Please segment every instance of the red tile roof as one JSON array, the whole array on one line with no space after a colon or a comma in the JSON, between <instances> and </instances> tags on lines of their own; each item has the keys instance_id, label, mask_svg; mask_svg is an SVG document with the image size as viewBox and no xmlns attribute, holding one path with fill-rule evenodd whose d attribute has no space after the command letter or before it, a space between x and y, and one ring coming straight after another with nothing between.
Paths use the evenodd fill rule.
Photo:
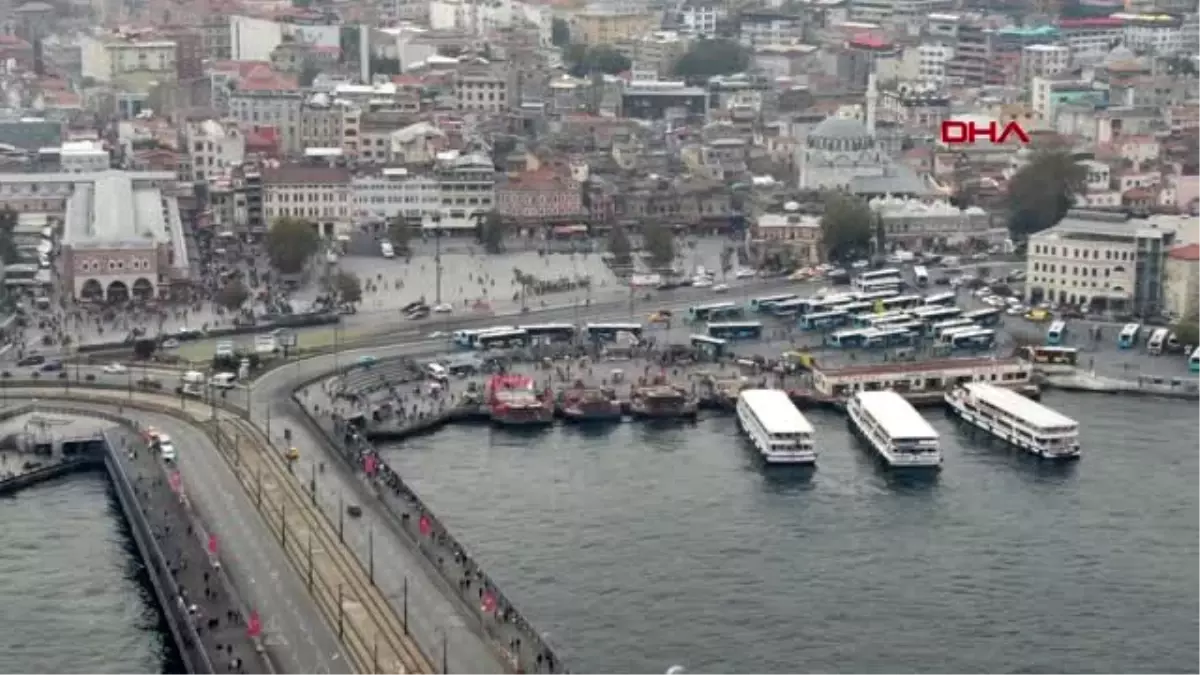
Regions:
<instances>
[{"instance_id":1,"label":"red tile roof","mask_svg":"<svg viewBox=\"0 0 1200 675\"><path fill-rule=\"evenodd\" d=\"M1168 254L1171 259L1194 262L1200 262L1200 244L1189 244L1174 248Z\"/></svg>"}]
</instances>

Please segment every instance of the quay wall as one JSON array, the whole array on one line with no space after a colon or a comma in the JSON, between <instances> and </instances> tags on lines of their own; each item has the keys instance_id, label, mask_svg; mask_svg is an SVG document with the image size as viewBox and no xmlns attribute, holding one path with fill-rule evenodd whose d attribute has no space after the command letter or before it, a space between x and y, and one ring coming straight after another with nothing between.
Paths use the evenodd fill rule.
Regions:
<instances>
[{"instance_id":1,"label":"quay wall","mask_svg":"<svg viewBox=\"0 0 1200 675\"><path fill-rule=\"evenodd\" d=\"M380 504L389 515L396 532L419 551L433 577L443 582L445 595L457 600L468 616L474 617L493 643L499 642L501 632L497 627L497 616L465 597L460 583L462 576L451 574L447 568L462 569L457 565L447 565L447 559L438 553L444 551L462 551L470 563L468 549L456 540L449 530L414 490L396 472L389 470L400 493L411 501L415 511L425 515L429 533L418 532L418 521L408 516L408 509L400 503L393 491L373 481L372 485ZM498 644L517 672L540 672L563 673L569 672L565 663L543 637L506 597L495 582L481 569L476 567L481 582L495 594L497 607L508 607L510 615L505 622L519 628L521 643L516 653L507 652L508 645ZM361 455L375 451L374 446L359 433L352 437L330 429L313 417L300 399L293 392L292 403L298 410L298 416L318 438L324 438L344 461L357 472L362 470ZM390 437L396 439L429 432L450 421L453 415L420 424L408 433L392 432ZM297 391L330 376L326 373L300 385ZM467 413L460 411L456 414L467 418ZM380 464L386 466L381 457Z\"/></svg>"},{"instance_id":2,"label":"quay wall","mask_svg":"<svg viewBox=\"0 0 1200 675\"><path fill-rule=\"evenodd\" d=\"M87 456L75 458L62 459L52 464L21 473L0 481L0 496L8 495L36 484L47 481L78 471L99 468L102 464L101 458L96 456Z\"/></svg>"}]
</instances>

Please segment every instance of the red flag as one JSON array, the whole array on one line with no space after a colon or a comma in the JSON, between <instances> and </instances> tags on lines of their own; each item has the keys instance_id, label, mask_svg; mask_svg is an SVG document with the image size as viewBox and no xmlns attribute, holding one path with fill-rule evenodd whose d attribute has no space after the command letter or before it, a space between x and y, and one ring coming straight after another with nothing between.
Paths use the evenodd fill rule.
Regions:
<instances>
[{"instance_id":1,"label":"red flag","mask_svg":"<svg viewBox=\"0 0 1200 675\"><path fill-rule=\"evenodd\" d=\"M430 534L432 527L431 522L427 515L423 514L419 520L419 529L421 534L427 536Z\"/></svg>"},{"instance_id":2,"label":"red flag","mask_svg":"<svg viewBox=\"0 0 1200 675\"><path fill-rule=\"evenodd\" d=\"M253 610L250 614L247 626L247 633L250 638L257 638L261 635L262 627L258 612Z\"/></svg>"},{"instance_id":3,"label":"red flag","mask_svg":"<svg viewBox=\"0 0 1200 675\"><path fill-rule=\"evenodd\" d=\"M215 557L218 553L218 540L216 535L210 533L208 537L207 549L210 556Z\"/></svg>"},{"instance_id":4,"label":"red flag","mask_svg":"<svg viewBox=\"0 0 1200 675\"><path fill-rule=\"evenodd\" d=\"M367 455L364 461L364 467L367 475L372 476L374 475L377 467L377 461L374 455Z\"/></svg>"},{"instance_id":5,"label":"red flag","mask_svg":"<svg viewBox=\"0 0 1200 675\"><path fill-rule=\"evenodd\" d=\"M180 473L177 471L173 471L169 476L169 485L172 491L176 493L180 492L182 485L182 481Z\"/></svg>"},{"instance_id":6,"label":"red flag","mask_svg":"<svg viewBox=\"0 0 1200 675\"><path fill-rule=\"evenodd\" d=\"M482 595L481 607L481 611L488 613L494 612L496 608L496 597L491 591L487 591Z\"/></svg>"}]
</instances>

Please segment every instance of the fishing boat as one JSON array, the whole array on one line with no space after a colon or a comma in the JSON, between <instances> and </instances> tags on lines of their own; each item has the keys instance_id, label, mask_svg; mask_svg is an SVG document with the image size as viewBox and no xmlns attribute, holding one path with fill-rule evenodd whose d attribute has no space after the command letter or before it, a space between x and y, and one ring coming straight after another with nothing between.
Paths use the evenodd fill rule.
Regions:
<instances>
[{"instance_id":1,"label":"fishing boat","mask_svg":"<svg viewBox=\"0 0 1200 675\"><path fill-rule=\"evenodd\" d=\"M613 391L609 389L587 388L576 382L577 386L563 393L561 409L566 420L578 423L591 422L620 421L622 416L622 408Z\"/></svg>"},{"instance_id":2,"label":"fishing boat","mask_svg":"<svg viewBox=\"0 0 1200 675\"><path fill-rule=\"evenodd\" d=\"M638 387L633 390L630 400L631 412L635 418L648 419L679 419L694 418L698 410L698 400L686 391L678 387L663 383L657 383L651 385Z\"/></svg>"}]
</instances>

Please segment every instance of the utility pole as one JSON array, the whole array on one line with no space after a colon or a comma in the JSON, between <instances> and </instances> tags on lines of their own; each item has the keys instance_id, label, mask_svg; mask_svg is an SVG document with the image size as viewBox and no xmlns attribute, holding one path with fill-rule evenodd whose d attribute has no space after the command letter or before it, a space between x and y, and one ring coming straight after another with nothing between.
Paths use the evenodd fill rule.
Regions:
<instances>
[{"instance_id":1,"label":"utility pole","mask_svg":"<svg viewBox=\"0 0 1200 675\"><path fill-rule=\"evenodd\" d=\"M442 300L442 275L441 248L440 244L441 236L441 227L440 229L441 218L440 214L434 214L432 221L434 225L435 251L435 305L441 304Z\"/></svg>"}]
</instances>

